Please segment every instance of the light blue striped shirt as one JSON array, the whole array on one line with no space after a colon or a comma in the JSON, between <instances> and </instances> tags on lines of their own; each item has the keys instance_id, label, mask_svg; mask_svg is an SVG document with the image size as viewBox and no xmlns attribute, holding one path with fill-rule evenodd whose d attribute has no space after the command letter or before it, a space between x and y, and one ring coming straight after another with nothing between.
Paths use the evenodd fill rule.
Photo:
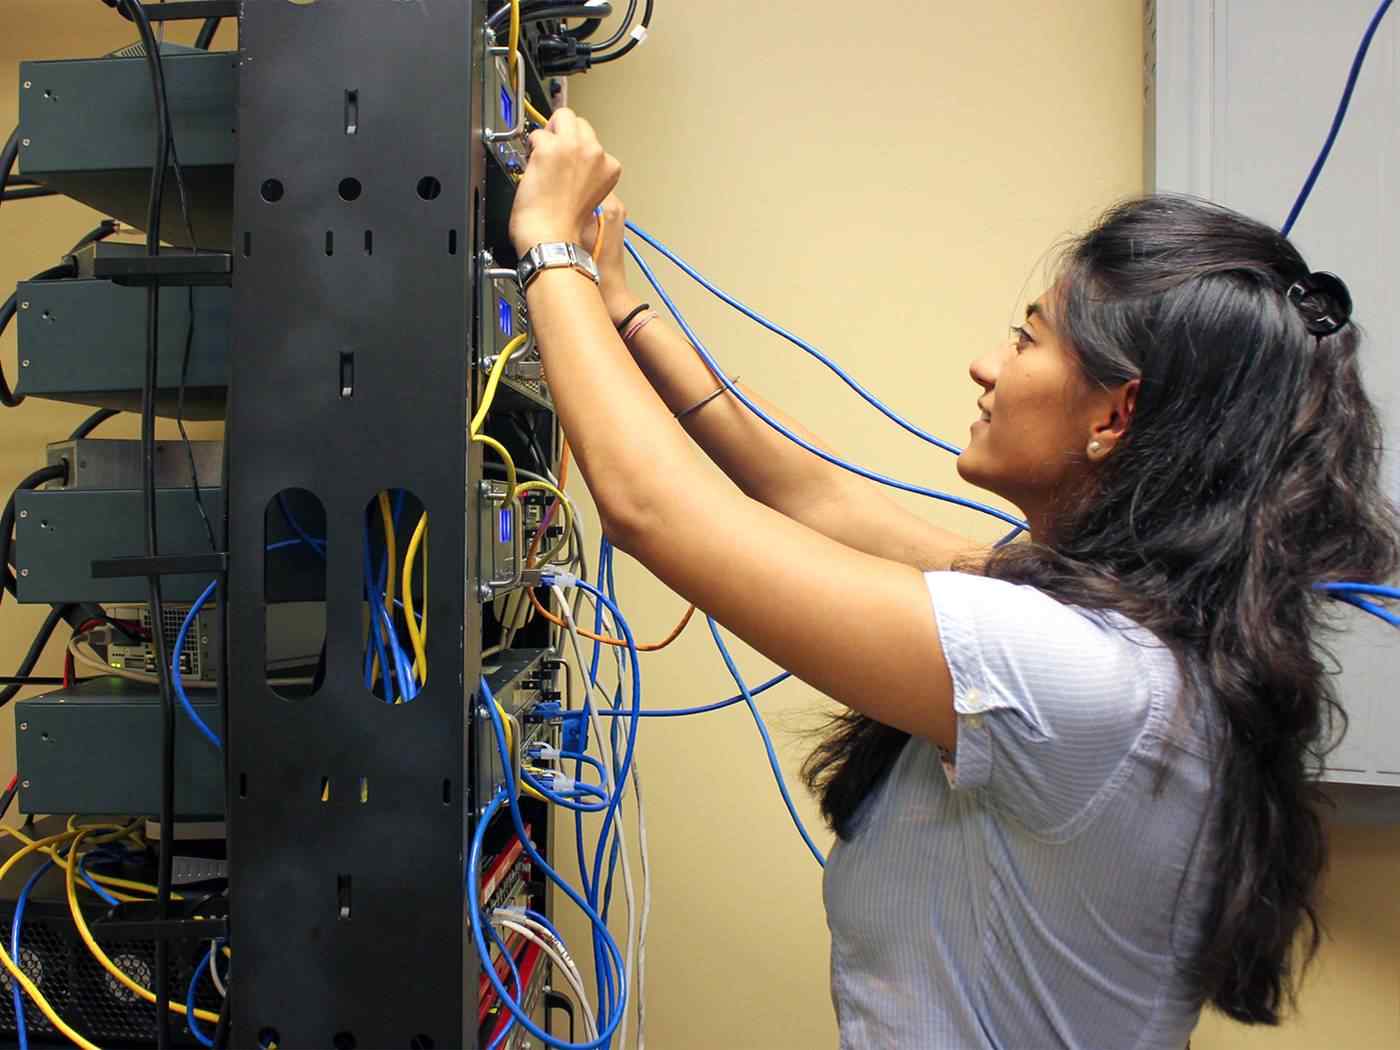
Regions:
<instances>
[{"instance_id":1,"label":"light blue striped shirt","mask_svg":"<svg viewBox=\"0 0 1400 1050\"><path fill-rule=\"evenodd\" d=\"M1152 636L1119 616L1071 609L1033 588L966 574L930 572L926 577L953 682L958 724L956 755L944 755L928 741L912 740L858 815L853 838L833 848L824 876L824 895L832 939L831 977L843 1050L950 1048L954 1050L1183 1050L1200 1013L1181 973L1197 946L1213 880L1213 815L1208 704L1188 718L1174 657Z\"/></svg>"}]
</instances>

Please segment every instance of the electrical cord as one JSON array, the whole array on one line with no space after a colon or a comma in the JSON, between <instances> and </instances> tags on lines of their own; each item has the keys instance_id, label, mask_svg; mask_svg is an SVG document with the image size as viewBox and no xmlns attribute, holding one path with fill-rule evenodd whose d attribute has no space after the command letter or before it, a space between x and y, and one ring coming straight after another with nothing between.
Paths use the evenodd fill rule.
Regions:
<instances>
[{"instance_id":1,"label":"electrical cord","mask_svg":"<svg viewBox=\"0 0 1400 1050\"><path fill-rule=\"evenodd\" d=\"M200 50L208 51L222 19L218 17L209 17L203 22L194 43L194 47Z\"/></svg>"},{"instance_id":2,"label":"electrical cord","mask_svg":"<svg viewBox=\"0 0 1400 1050\"><path fill-rule=\"evenodd\" d=\"M161 576L153 573L147 577L153 640L159 677L162 710L160 820L165 839L159 852L157 922L164 923L169 919L172 877L173 851L169 845L174 832L175 701L167 662L169 650L165 639ZM176 179L187 228L190 222L172 129L161 54L142 4L136 0L117 0L137 28L150 74L156 123L156 140L149 193L146 229L146 254L153 259L160 254L161 213L167 167L174 158ZM152 281L147 290L147 349L141 403L142 484L145 515L145 556L154 560L159 554L155 477L155 402L158 380L160 282ZM170 1046L169 1013L169 946L165 937L156 938L156 978L157 1048L165 1050Z\"/></svg>"},{"instance_id":3,"label":"electrical cord","mask_svg":"<svg viewBox=\"0 0 1400 1050\"><path fill-rule=\"evenodd\" d=\"M24 679L32 672L59 623L63 621L65 612L70 607L64 606L55 606L46 616L29 648L20 664L15 678ZM17 682L0 689L0 707L7 705L17 694L23 686Z\"/></svg>"},{"instance_id":4,"label":"electrical cord","mask_svg":"<svg viewBox=\"0 0 1400 1050\"><path fill-rule=\"evenodd\" d=\"M114 220L105 220L78 241L67 253L71 257L87 245L106 238L120 229L120 224ZM71 259L66 258L60 264L47 268L30 278L30 282L73 277L77 271ZM19 300L17 288L0 306L0 335L4 332L17 312ZM12 391L4 375L3 369L0 369L0 405L11 408L18 407L26 397Z\"/></svg>"},{"instance_id":5,"label":"electrical cord","mask_svg":"<svg viewBox=\"0 0 1400 1050\"><path fill-rule=\"evenodd\" d=\"M624 15L613 32L607 39L600 43L587 45L592 51L605 51L614 47L624 39L631 28L637 10L637 0L628 0L628 6ZM583 35L572 30L568 30L569 35L581 40L586 39Z\"/></svg>"},{"instance_id":6,"label":"electrical cord","mask_svg":"<svg viewBox=\"0 0 1400 1050\"><path fill-rule=\"evenodd\" d=\"M8 185L12 171L17 160L20 143L20 130L18 125L9 135L3 148L0 148L0 200L5 199L4 190Z\"/></svg>"},{"instance_id":7,"label":"electrical cord","mask_svg":"<svg viewBox=\"0 0 1400 1050\"><path fill-rule=\"evenodd\" d=\"M39 186L30 186L4 191L3 200L8 201L50 197L59 195L58 191Z\"/></svg>"},{"instance_id":8,"label":"electrical cord","mask_svg":"<svg viewBox=\"0 0 1400 1050\"><path fill-rule=\"evenodd\" d=\"M626 43L618 49L601 55L595 54L591 55L591 62L595 65L611 62L623 58L645 40L649 32L654 6L654 0L647 0L640 24L631 30Z\"/></svg>"},{"instance_id":9,"label":"electrical cord","mask_svg":"<svg viewBox=\"0 0 1400 1050\"><path fill-rule=\"evenodd\" d=\"M105 408L98 410L91 415L70 434L68 440L73 441L80 440L89 436L94 429L104 422L119 414L119 410Z\"/></svg>"}]
</instances>

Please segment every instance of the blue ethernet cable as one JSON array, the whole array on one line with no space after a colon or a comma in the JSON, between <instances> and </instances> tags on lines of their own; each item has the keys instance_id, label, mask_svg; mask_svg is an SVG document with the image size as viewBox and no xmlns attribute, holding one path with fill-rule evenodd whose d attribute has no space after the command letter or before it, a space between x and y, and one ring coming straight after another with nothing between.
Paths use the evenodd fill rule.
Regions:
<instances>
[{"instance_id":1,"label":"blue ethernet cable","mask_svg":"<svg viewBox=\"0 0 1400 1050\"><path fill-rule=\"evenodd\" d=\"M186 1023L191 1033L200 1044L211 1049L215 1046L214 1039L204 1033L196 1016L196 994L198 983L212 963L214 953L221 943L216 941L205 954L196 968L187 990L185 1002L186 1008Z\"/></svg>"},{"instance_id":2,"label":"blue ethernet cable","mask_svg":"<svg viewBox=\"0 0 1400 1050\"><path fill-rule=\"evenodd\" d=\"M1024 528L1026 523L1012 515L986 504L904 481L870 470L835 456L805 440L785 426L747 397L721 368L683 316L652 270L629 240L624 246L666 306L708 368L725 389L752 413L780 434L819 458L837 467L888 487L978 511L1003 521L1012 526Z\"/></svg>"},{"instance_id":3,"label":"blue ethernet cable","mask_svg":"<svg viewBox=\"0 0 1400 1050\"><path fill-rule=\"evenodd\" d=\"M602 913L606 922L610 919L612 898L616 874L622 848L620 837L614 836L609 850L606 881L602 893ZM605 535L603 539L607 546L607 555L604 576L607 595L619 610L621 606L615 578L615 549ZM618 753L620 732L618 720L614 720L609 726L610 755L614 756ZM623 683L620 679L613 695L613 706L621 708Z\"/></svg>"},{"instance_id":4,"label":"blue ethernet cable","mask_svg":"<svg viewBox=\"0 0 1400 1050\"><path fill-rule=\"evenodd\" d=\"M577 752L565 751L560 751L560 759L574 759L589 765L598 770L600 775L604 773L604 768L601 762L591 756Z\"/></svg>"},{"instance_id":5,"label":"blue ethernet cable","mask_svg":"<svg viewBox=\"0 0 1400 1050\"><path fill-rule=\"evenodd\" d=\"M39 867L28 879L17 898L12 923L10 946L11 957L18 968L23 969L21 947L23 917L30 895L40 878L56 865L50 860ZM21 1050L28 1050L27 1028L24 1015L24 994L18 981L11 979L12 998L16 1022L18 1045Z\"/></svg>"},{"instance_id":6,"label":"blue ethernet cable","mask_svg":"<svg viewBox=\"0 0 1400 1050\"><path fill-rule=\"evenodd\" d=\"M622 953L596 910L538 853L526 830L515 785L508 778L505 787L497 793L495 811L488 807L488 813L479 818L477 835L484 835L484 828L501 804L508 803L514 829L531 861L578 906L593 925L596 933L600 934L608 951L608 962L615 965L617 978L625 984ZM497 709L495 697L483 676L478 684L487 714L496 738L497 752L505 769L510 765L510 752L506 742L504 724ZM468 893L475 897L479 891L479 876L474 880L468 879ZM618 1009L616 1018L611 1020L605 1035L610 1035L622 1018ZM550 1045L569 1047L550 1040ZM625 988L618 1001L625 1001Z\"/></svg>"},{"instance_id":7,"label":"blue ethernet cable","mask_svg":"<svg viewBox=\"0 0 1400 1050\"><path fill-rule=\"evenodd\" d=\"M280 512L286 523L296 534L298 541L311 547L322 559L326 559L326 540L313 537L306 532L295 518L287 504L284 493L279 493L276 498Z\"/></svg>"},{"instance_id":8,"label":"blue ethernet cable","mask_svg":"<svg viewBox=\"0 0 1400 1050\"><path fill-rule=\"evenodd\" d=\"M490 954L482 931L486 923L481 911L480 890L480 872L482 847L485 831L503 805L507 805L517 834L534 864L582 909L597 931L601 925L601 917L538 853L526 832L514 786L508 779L505 786L497 791L477 821L467 862L466 883L474 941L485 973L501 1001L505 1004L520 1025L541 1041L557 1050L594 1050L605 1045L621 1022L624 1010L616 1009L598 1038L588 1043L569 1043L558 1040L538 1027L514 998L510 996L490 961ZM497 740L498 753L508 766L510 753L505 741L504 726L496 709L494 697L483 677L480 683L483 697ZM611 955L610 962L616 967L619 981L625 983L623 954L605 926L601 931Z\"/></svg>"},{"instance_id":9,"label":"blue ethernet cable","mask_svg":"<svg viewBox=\"0 0 1400 1050\"><path fill-rule=\"evenodd\" d=\"M1400 627L1400 616L1370 598L1400 599L1400 588L1377 584L1357 582L1328 582L1314 585L1314 589L1327 593L1329 597L1351 605L1375 617L1392 626Z\"/></svg>"},{"instance_id":10,"label":"blue ethernet cable","mask_svg":"<svg viewBox=\"0 0 1400 1050\"><path fill-rule=\"evenodd\" d=\"M524 912L527 918L534 920L547 929L556 940L558 940L563 945L564 941L561 933L548 917L543 914L527 908Z\"/></svg>"},{"instance_id":11,"label":"blue ethernet cable","mask_svg":"<svg viewBox=\"0 0 1400 1050\"><path fill-rule=\"evenodd\" d=\"M579 785L579 789L573 792L565 793L556 792L546 785L534 775L525 771L521 771L521 780L556 806L578 812L604 812L609 806L609 797L605 792L591 785ZM602 800L598 802L584 802L575 800L585 795L592 795Z\"/></svg>"},{"instance_id":12,"label":"blue ethernet cable","mask_svg":"<svg viewBox=\"0 0 1400 1050\"><path fill-rule=\"evenodd\" d=\"M907 420L885 404L841 367L836 361L816 347L772 321L716 286L676 253L629 219L626 227L703 287L732 308L812 356L837 376L864 400L887 418L911 434L956 456L961 454L962 449L932 434Z\"/></svg>"},{"instance_id":13,"label":"blue ethernet cable","mask_svg":"<svg viewBox=\"0 0 1400 1050\"><path fill-rule=\"evenodd\" d=\"M1330 582L1316 585L1315 589L1333 593L1365 595L1395 599L1400 599L1400 588L1378 584L1358 582Z\"/></svg>"},{"instance_id":14,"label":"blue ethernet cable","mask_svg":"<svg viewBox=\"0 0 1400 1050\"><path fill-rule=\"evenodd\" d=\"M675 709L645 709L637 713L637 717L680 717L711 712L739 704L744 702L744 695L738 694L727 699L695 707ZM755 697L793 677L791 673L785 671L750 689L750 694ZM627 717L632 715L631 710L621 707L597 709L597 714L602 717Z\"/></svg>"},{"instance_id":15,"label":"blue ethernet cable","mask_svg":"<svg viewBox=\"0 0 1400 1050\"><path fill-rule=\"evenodd\" d=\"M500 953L506 959L511 975L517 1001L523 993L523 988L517 964L514 957L500 937L488 917L485 927L488 934ZM508 1036L515 1023L512 1016L504 1026L499 1034L489 1045L487 1050L497 1050ZM488 960L484 965L490 965Z\"/></svg>"},{"instance_id":16,"label":"blue ethernet cable","mask_svg":"<svg viewBox=\"0 0 1400 1050\"><path fill-rule=\"evenodd\" d=\"M89 860L116 860L113 856L102 850L95 850L90 854L86 854L78 859L78 873L91 890L110 906L115 907L119 905L119 900L99 884L87 870L87 864Z\"/></svg>"},{"instance_id":17,"label":"blue ethernet cable","mask_svg":"<svg viewBox=\"0 0 1400 1050\"><path fill-rule=\"evenodd\" d=\"M222 749L222 744L220 739L195 710L184 689L180 666L180 657L190 628L204 605L217 588L216 579L208 585L191 606L177 634L172 653L170 669L172 685L177 698L190 720L206 739L217 749Z\"/></svg>"},{"instance_id":18,"label":"blue ethernet cable","mask_svg":"<svg viewBox=\"0 0 1400 1050\"><path fill-rule=\"evenodd\" d=\"M595 966L595 986L599 1016L606 1014L611 1006L611 975L603 957L604 949L595 929L592 941ZM575 811L575 840L579 877L585 895L595 907L598 901L597 890L590 878L584 839L582 812ZM583 738L585 749L591 720L593 688L597 685L602 646L595 638L588 674L589 685L585 688L582 706ZM597 571L597 586L602 587L605 581L606 560L611 556L611 546L605 535L600 535ZM603 623L603 607L595 602L593 634L601 636ZM582 775L582 762L575 762L575 778Z\"/></svg>"},{"instance_id":19,"label":"blue ethernet cable","mask_svg":"<svg viewBox=\"0 0 1400 1050\"><path fill-rule=\"evenodd\" d=\"M721 635L717 624L712 617L706 616L707 622L713 639L730 674L743 695L762 737L769 763L792 821L809 849L820 865L825 868L826 860L811 838L795 808L785 782L770 735L747 686Z\"/></svg>"},{"instance_id":20,"label":"blue ethernet cable","mask_svg":"<svg viewBox=\"0 0 1400 1050\"><path fill-rule=\"evenodd\" d=\"M1390 7L1392 0L1383 0L1374 14L1363 36L1349 72L1342 95L1324 144L1311 169L1281 229L1283 236L1289 236L1327 161L1344 122L1352 96L1373 38Z\"/></svg>"},{"instance_id":21,"label":"blue ethernet cable","mask_svg":"<svg viewBox=\"0 0 1400 1050\"><path fill-rule=\"evenodd\" d=\"M372 621L369 627L370 644L366 648L363 674L366 688L373 691L373 666L376 659L384 679L386 698L390 695L389 680L390 668L379 624ZM373 585L374 576L373 561L370 551L370 529L366 526L363 558L364 564L364 588L366 600L371 609L382 604L382 597L377 603Z\"/></svg>"}]
</instances>

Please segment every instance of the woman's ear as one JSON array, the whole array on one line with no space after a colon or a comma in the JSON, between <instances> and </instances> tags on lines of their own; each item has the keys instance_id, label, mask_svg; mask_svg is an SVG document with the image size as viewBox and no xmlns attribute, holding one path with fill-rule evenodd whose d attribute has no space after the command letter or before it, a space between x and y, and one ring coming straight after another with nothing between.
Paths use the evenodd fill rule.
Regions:
<instances>
[{"instance_id":1,"label":"woman's ear","mask_svg":"<svg viewBox=\"0 0 1400 1050\"><path fill-rule=\"evenodd\" d=\"M1100 461L1108 456L1127 431L1135 411L1141 380L1134 378L1113 391L1108 392L1108 398L1092 428L1087 454L1091 461Z\"/></svg>"}]
</instances>

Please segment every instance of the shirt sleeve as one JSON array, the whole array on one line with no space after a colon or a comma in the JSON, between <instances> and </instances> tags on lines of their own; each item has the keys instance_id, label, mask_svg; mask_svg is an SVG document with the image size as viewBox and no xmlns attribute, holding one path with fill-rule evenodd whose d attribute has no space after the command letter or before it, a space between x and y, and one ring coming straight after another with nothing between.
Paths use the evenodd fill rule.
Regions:
<instances>
[{"instance_id":1,"label":"shirt sleeve","mask_svg":"<svg viewBox=\"0 0 1400 1050\"><path fill-rule=\"evenodd\" d=\"M1061 603L1035 588L963 573L933 571L925 575L954 689L957 731L955 752L943 754L945 773L955 791L984 790L998 807L1040 835L1068 837L1082 828L1128 773L1128 761L1150 722L1159 719L1166 687L1154 672L1165 650L1146 632ZM1148 660L1147 649L1156 649L1158 660Z\"/></svg>"}]
</instances>

